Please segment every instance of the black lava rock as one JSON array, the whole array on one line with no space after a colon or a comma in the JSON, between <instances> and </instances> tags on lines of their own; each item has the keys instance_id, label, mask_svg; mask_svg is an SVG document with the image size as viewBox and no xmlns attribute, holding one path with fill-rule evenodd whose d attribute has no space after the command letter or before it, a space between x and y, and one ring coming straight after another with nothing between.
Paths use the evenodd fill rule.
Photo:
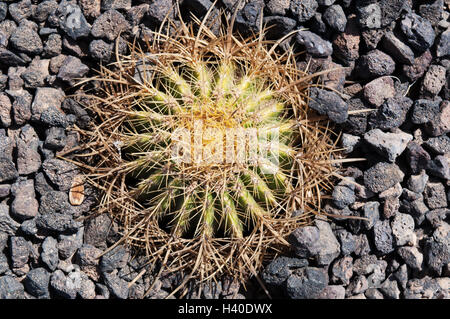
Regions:
<instances>
[{"instance_id":1,"label":"black lava rock","mask_svg":"<svg viewBox=\"0 0 450 319\"><path fill-rule=\"evenodd\" d=\"M313 109L319 112L319 114L326 115L334 122L338 123L342 123L346 121L348 116L348 105L342 99L339 95L334 92L314 87L310 89L310 101L309 106Z\"/></svg>"}]
</instances>

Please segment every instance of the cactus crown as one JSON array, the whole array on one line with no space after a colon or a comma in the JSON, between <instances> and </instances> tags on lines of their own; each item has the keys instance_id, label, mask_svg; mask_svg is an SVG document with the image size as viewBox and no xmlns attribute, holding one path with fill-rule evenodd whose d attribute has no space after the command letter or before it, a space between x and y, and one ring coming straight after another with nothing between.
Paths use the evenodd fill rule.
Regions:
<instances>
[{"instance_id":1,"label":"cactus crown","mask_svg":"<svg viewBox=\"0 0 450 319\"><path fill-rule=\"evenodd\" d=\"M141 49L132 44L130 56L118 56L116 65L101 68L100 76L96 78L103 92L102 96L90 96L88 106L98 117L96 129L83 132L86 137L85 147L93 150L90 181L104 192L97 211L109 213L119 221L127 242L145 250L151 262L163 264L161 271L183 270L186 274L184 283L194 279L197 283L211 280L224 275L231 276L243 282L251 274L255 274L264 260L288 246L285 238L292 230L309 222L312 215L320 211L321 194L329 190L336 168L331 157L337 150L328 122L307 108L305 92L312 77L297 69L292 50L277 52L278 43L265 42L263 33L245 40L226 31L216 36L203 22L197 21L196 25L180 24L173 33L155 32L153 41ZM168 29L177 27L168 21Z\"/></svg>"}]
</instances>

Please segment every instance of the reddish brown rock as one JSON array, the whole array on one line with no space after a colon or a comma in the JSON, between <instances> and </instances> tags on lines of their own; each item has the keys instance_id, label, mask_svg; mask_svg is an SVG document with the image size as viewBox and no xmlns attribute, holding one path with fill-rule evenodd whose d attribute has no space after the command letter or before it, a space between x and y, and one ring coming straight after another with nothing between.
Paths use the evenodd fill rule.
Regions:
<instances>
[{"instance_id":1,"label":"reddish brown rock","mask_svg":"<svg viewBox=\"0 0 450 319\"><path fill-rule=\"evenodd\" d=\"M383 104L386 99L389 98L394 97L395 91L394 83L391 77L387 76L383 76L372 81L366 84L364 88L364 97L368 102L377 107Z\"/></svg>"},{"instance_id":2,"label":"reddish brown rock","mask_svg":"<svg viewBox=\"0 0 450 319\"><path fill-rule=\"evenodd\" d=\"M443 66L437 65L431 65L428 70L424 77L421 90L425 94L430 96L434 96L438 94L441 90L445 83L446 79L446 70Z\"/></svg>"},{"instance_id":3,"label":"reddish brown rock","mask_svg":"<svg viewBox=\"0 0 450 319\"><path fill-rule=\"evenodd\" d=\"M406 77L412 82L422 77L425 72L430 64L432 59L432 56L429 50L427 50L421 55L415 59L413 64L411 65L404 65L403 67L403 71Z\"/></svg>"},{"instance_id":4,"label":"reddish brown rock","mask_svg":"<svg viewBox=\"0 0 450 319\"><path fill-rule=\"evenodd\" d=\"M334 54L340 59L344 62L356 60L359 56L360 33L356 22L354 17L349 19L344 32L337 35L333 41Z\"/></svg>"}]
</instances>

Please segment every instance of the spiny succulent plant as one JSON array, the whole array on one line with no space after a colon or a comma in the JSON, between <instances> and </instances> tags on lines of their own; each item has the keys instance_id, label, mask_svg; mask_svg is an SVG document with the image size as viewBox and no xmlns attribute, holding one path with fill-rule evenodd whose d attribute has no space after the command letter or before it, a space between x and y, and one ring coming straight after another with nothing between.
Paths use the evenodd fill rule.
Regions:
<instances>
[{"instance_id":1,"label":"spiny succulent plant","mask_svg":"<svg viewBox=\"0 0 450 319\"><path fill-rule=\"evenodd\" d=\"M330 190L332 177L336 174L336 140L327 120L313 112L307 105L307 89L312 78L297 68L293 50L278 50L279 41L275 43L264 40L264 32L247 40L231 33L231 25L216 36L205 24L206 18L191 25L167 23L167 29L176 29L172 33L154 32L154 39L143 48L130 44L130 56L117 56L116 64L101 68L100 76L95 79L103 91L101 95L91 96L89 107L97 116L96 129L84 131L86 149L92 149L88 172L91 182L104 193L98 207L98 212L106 212L118 220L123 232L123 241L143 249L152 262L162 264L161 271L182 271L186 274L180 289L189 281L208 282L222 276L230 276L243 282L252 274L256 274L262 263L287 246L286 236L294 229L308 223L312 215L320 212L321 196Z\"/></svg>"}]
</instances>

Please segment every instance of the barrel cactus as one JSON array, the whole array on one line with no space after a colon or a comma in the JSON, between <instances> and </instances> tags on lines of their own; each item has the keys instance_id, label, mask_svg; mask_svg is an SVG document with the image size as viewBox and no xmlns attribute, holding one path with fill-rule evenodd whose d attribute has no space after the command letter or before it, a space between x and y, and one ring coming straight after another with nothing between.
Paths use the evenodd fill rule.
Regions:
<instances>
[{"instance_id":1,"label":"barrel cactus","mask_svg":"<svg viewBox=\"0 0 450 319\"><path fill-rule=\"evenodd\" d=\"M250 274L256 275L261 265L288 246L287 236L292 230L308 223L313 215L321 211L321 196L329 190L336 171L337 153L336 140L327 120L308 108L307 90L313 77L298 69L292 49L280 50L279 43L265 42L263 32L254 38L244 39L226 30L218 36L203 23L188 26L183 22L172 33L156 32L143 48L131 43L129 56L117 56L117 63L102 68L95 82L103 93L81 98L96 115L96 128L84 131L86 149L91 149L89 162L84 161L83 167L89 168L88 179L103 193L97 209L100 213L107 212L119 222L124 237L117 243L125 242L144 251L150 262L161 266L161 272L180 271L184 273L184 281L209 282L223 276L230 276L244 283ZM175 28L169 21L167 30Z\"/></svg>"}]
</instances>

